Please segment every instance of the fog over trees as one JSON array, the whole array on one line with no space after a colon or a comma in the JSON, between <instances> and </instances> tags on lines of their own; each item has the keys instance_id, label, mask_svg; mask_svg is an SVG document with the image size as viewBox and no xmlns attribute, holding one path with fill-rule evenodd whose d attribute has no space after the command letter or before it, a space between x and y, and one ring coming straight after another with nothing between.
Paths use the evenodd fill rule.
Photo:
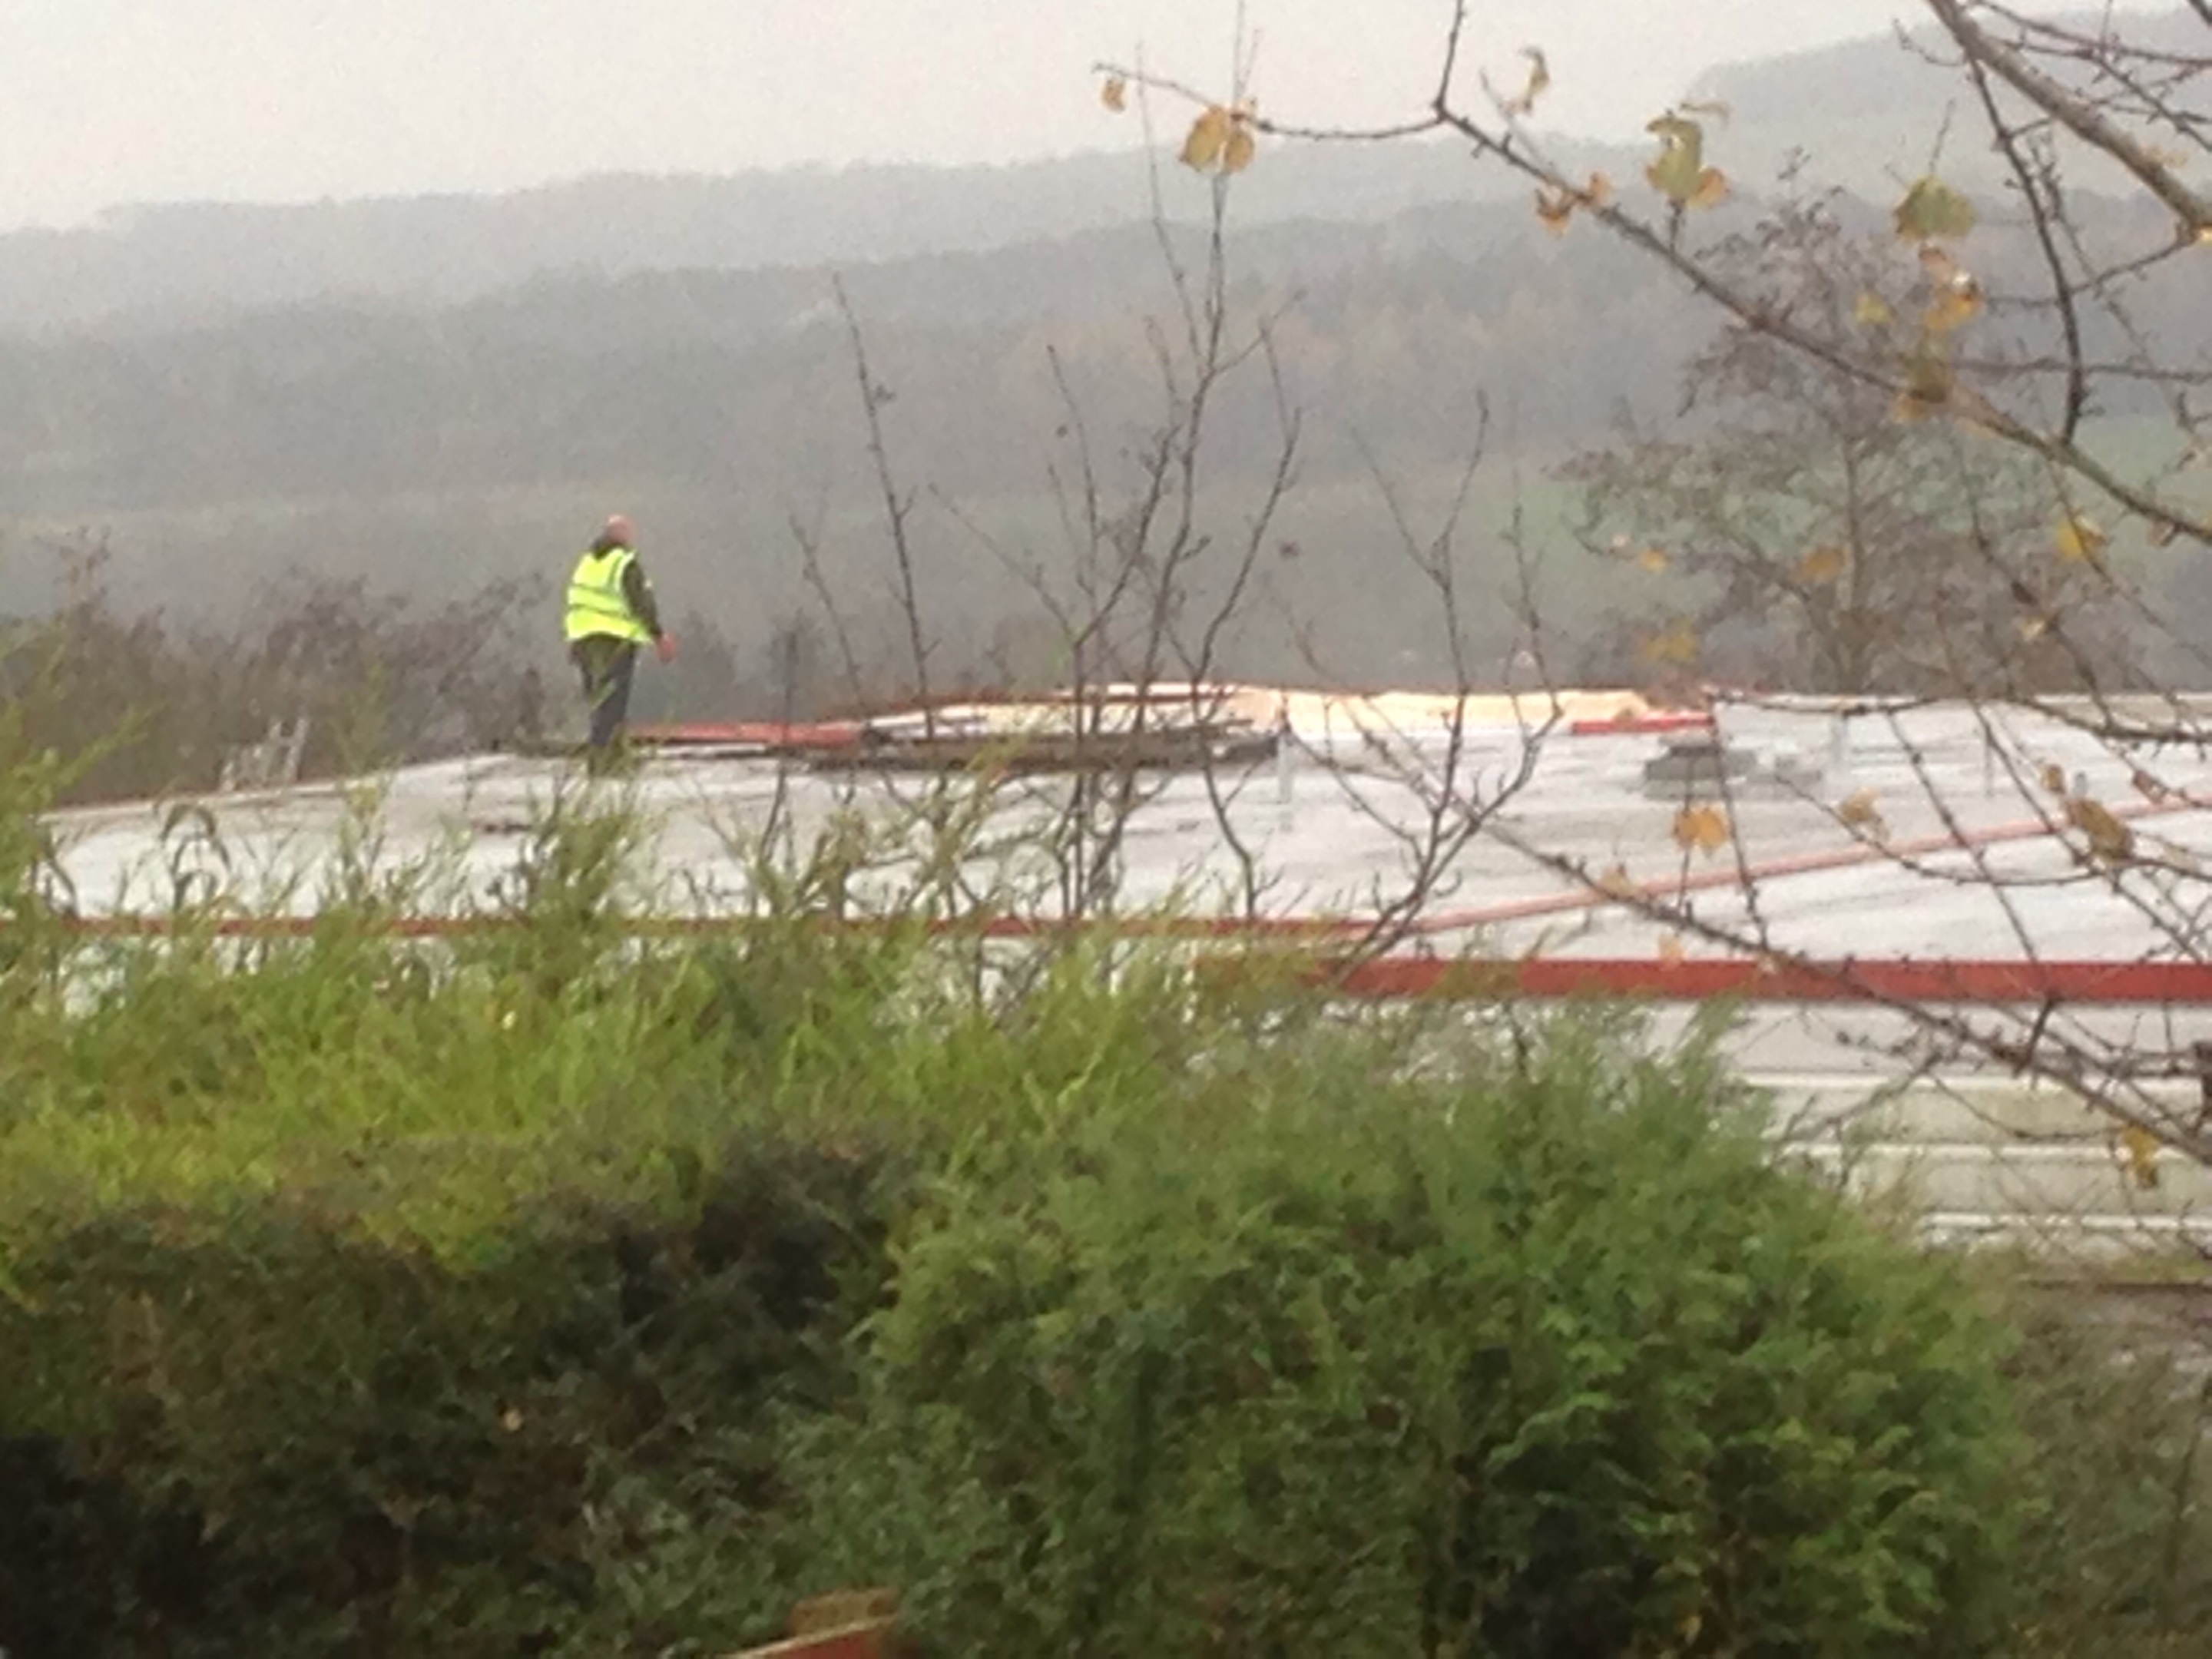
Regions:
<instances>
[{"instance_id":1,"label":"fog over trees","mask_svg":"<svg viewBox=\"0 0 2212 1659\"><path fill-rule=\"evenodd\" d=\"M1045 461L1072 395L1105 451L1137 443L1159 397L1146 328L1172 305L1143 155L1104 154L994 168L809 170L725 179L605 178L501 198L443 198L263 209L175 204L114 215L89 230L0 236L0 612L37 612L62 596L53 544L103 545L112 589L127 605L229 618L295 569L444 605L498 582L555 579L605 512L629 512L671 610L706 647L679 685L701 711L727 704L813 602L798 544L809 538L863 641L894 629L872 484L832 277L842 274L886 390L885 435L915 507L915 555L951 677L1002 677L1036 621L1008 556L1051 568L1062 554ZM1262 592L1223 648L1222 667L1249 677L1410 683L1443 672L1407 642L1425 592L1391 554L1382 483L1414 506L1445 500L1486 422L1489 454L1468 523L1479 543L1516 515L1548 612L1601 676L1618 574L1584 546L1589 453L1659 437L1687 443L1727 416L1686 396L1717 325L1664 270L1605 240L1549 235L1524 195L1448 143L1276 148L1235 186L1230 254L1233 296L1271 327L1286 393L1304 419L1295 486L1275 518ZM1948 80L1884 40L1719 72L1697 90L1734 112L1711 136L1736 188L1707 227L1750 234L1782 204L1821 204L1845 234L1880 235L1898 174L1942 127ZM1262 490L1273 456L1267 409L1224 409L1210 428L1224 512ZM2179 360L2203 357L2212 324L2185 270L2146 283L2133 313ZM1989 211L1972 256L1993 289L2038 256L2027 223ZM1204 184L1170 166L1158 180L1169 219L1188 227L1203 216ZM1504 658L1517 623L1502 597L1486 631L1477 596L1477 643ZM1577 162L1634 179L1647 156L1589 149ZM2085 224L2151 211L2088 193L2074 203ZM1946 167L1962 188L1994 177L1992 157L1960 151ZM2124 454L2136 408L2093 411ZM2032 346L2035 318L1990 319ZM1501 594L1514 567L1500 540L1494 568Z\"/></svg>"}]
</instances>

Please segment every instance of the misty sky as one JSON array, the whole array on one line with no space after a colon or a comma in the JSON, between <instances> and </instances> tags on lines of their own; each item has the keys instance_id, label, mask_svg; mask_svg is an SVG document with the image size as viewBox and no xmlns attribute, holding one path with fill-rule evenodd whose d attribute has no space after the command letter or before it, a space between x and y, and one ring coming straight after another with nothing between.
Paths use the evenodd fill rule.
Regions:
<instances>
[{"instance_id":1,"label":"misty sky","mask_svg":"<svg viewBox=\"0 0 2212 1659\"><path fill-rule=\"evenodd\" d=\"M0 0L0 227L78 222L112 204L179 199L267 200L509 188L605 170L724 172L807 161L1012 160L1134 143L1096 103L1087 66L1143 47L1154 67L1210 79L1226 69L1234 0ZM1863 34L1916 9L1905 0L1485 0L1476 58L1510 81L1522 45L1544 45L1558 77L1547 124L1596 137L1630 134L1706 65ZM1418 109L1431 77L1449 0L1248 0L1262 41L1257 88L1271 114L1353 122Z\"/></svg>"}]
</instances>

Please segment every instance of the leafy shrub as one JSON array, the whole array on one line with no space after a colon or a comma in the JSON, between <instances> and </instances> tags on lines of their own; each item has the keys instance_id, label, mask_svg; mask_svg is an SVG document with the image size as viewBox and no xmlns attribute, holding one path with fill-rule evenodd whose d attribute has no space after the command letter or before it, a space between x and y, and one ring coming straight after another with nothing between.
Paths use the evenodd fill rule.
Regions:
<instances>
[{"instance_id":1,"label":"leafy shrub","mask_svg":"<svg viewBox=\"0 0 2212 1659\"><path fill-rule=\"evenodd\" d=\"M2212 1619L2198 1404L2152 1364L2116 1370L2098 1333L2034 1322L1824 1193L1775 1171L1707 1049L1642 1060L1632 1033L1579 1023L1455 1035L1416 1018L1347 1018L1255 984L1200 994L1167 958L1071 953L1020 962L901 927L825 931L801 896L739 941L636 941L617 929L625 823L567 801L525 842L489 937L434 949L376 934L392 888L346 874L309 938L246 950L215 936L195 896L172 939L88 947L55 926L34 829L0 848L0 1644L12 1656L720 1653L771 1634L792 1600L854 1582L894 1583L940 1651L1767 1654L2201 1651ZM51 775L0 771L20 799L52 799Z\"/></svg>"},{"instance_id":2,"label":"leafy shrub","mask_svg":"<svg viewBox=\"0 0 2212 1659\"><path fill-rule=\"evenodd\" d=\"M245 1206L214 1218L118 1217L61 1238L15 1267L17 1299L0 1308L0 1462L11 1493L0 1528L0 1643L26 1659L117 1651L422 1654L539 1651L592 1629L626 1645L655 1631L718 1629L728 1642L783 1611L756 1537L779 1492L769 1402L814 1404L841 1394L839 1334L876 1296L890 1186L879 1162L749 1142L702 1182L679 1218L597 1206L537 1205L472 1266L358 1238L288 1204ZM649 1607L629 1605L622 1584L641 1558L672 1546L690 1549L699 1577Z\"/></svg>"},{"instance_id":3,"label":"leafy shrub","mask_svg":"<svg viewBox=\"0 0 2212 1659\"><path fill-rule=\"evenodd\" d=\"M2024 1656L2100 1655L2102 1659L2179 1659L2212 1644L2212 1490L2207 1483L2205 1435L2212 1425L2212 1394L2201 1345L2172 1349L2151 1334L2117 1328L2094 1283L2057 1298L2029 1293L2008 1279L1996 1285L1991 1298L2020 1334L2005 1372L2028 1439L2015 1479L2021 1545L2014 1558L2010 1653Z\"/></svg>"},{"instance_id":4,"label":"leafy shrub","mask_svg":"<svg viewBox=\"0 0 2212 1659\"><path fill-rule=\"evenodd\" d=\"M1703 1062L1668 1068L1563 1038L1518 1071L1489 1071L1460 1085L1391 1083L1372 1067L1309 1054L1302 1090L1252 1095L1255 1078L1227 1076L1179 1115L1120 1112L1109 1100L1034 1187L963 1186L906 1249L895 1303L873 1324L865 1419L830 1462L839 1484L818 1494L822 1547L843 1575L904 1584L945 1652L1517 1654L1947 1652L1996 1630L2012 1539L2001 1498L2019 1440L1999 1370L2000 1338L1946 1267L1879 1235L1833 1197L1768 1170L1751 1133L1711 1123L1726 1095Z\"/></svg>"}]
</instances>

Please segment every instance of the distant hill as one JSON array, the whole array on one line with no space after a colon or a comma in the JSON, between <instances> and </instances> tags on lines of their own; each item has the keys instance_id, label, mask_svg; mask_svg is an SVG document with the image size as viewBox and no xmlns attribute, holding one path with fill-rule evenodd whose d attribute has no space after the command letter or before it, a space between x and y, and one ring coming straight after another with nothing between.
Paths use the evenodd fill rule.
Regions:
<instances>
[{"instance_id":1,"label":"distant hill","mask_svg":"<svg viewBox=\"0 0 2212 1659\"><path fill-rule=\"evenodd\" d=\"M808 526L839 588L866 608L883 594L882 521L828 270L555 275L449 307L324 301L161 331L0 341L0 614L50 601L32 550L81 528L107 540L132 601L233 612L293 566L431 597L547 568L616 505L650 527L653 566L673 598L754 653L773 626L811 602L791 526ZM1425 602L1381 520L1375 468L1396 483L1419 523L1437 523L1486 417L1491 455L1470 540L1527 507L1530 535L1577 566L1547 463L1605 438L1619 412L1673 418L1682 362L1711 337L1714 317L1658 264L1586 228L1555 240L1522 201L1422 207L1377 225L1283 221L1239 234L1233 278L1241 315L1269 315L1283 390L1303 419L1297 489L1277 529L1302 555L1268 565L1274 585L1358 672L1389 674ZM1128 225L1018 246L915 257L845 273L867 337L898 476L921 494L913 533L940 623L986 638L1028 600L1006 560L1064 566L1071 546L1048 467L1066 461L1071 389L1110 496L1120 496L1161 415L1146 328L1172 301L1152 230ZM1218 533L1233 533L1277 456L1269 377L1253 372L1212 404L1206 513ZM2146 292L2137 318L2166 338L2203 337L2192 293ZM2020 234L1993 228L1978 242L1978 267L2008 287L2033 254ZM1702 227L1712 236L1748 228L1753 205L1733 203ZM1603 587L1559 576L1565 601L1589 604ZM1513 612L1485 602L1481 629L1510 632ZM1279 640L1257 659L1280 669L1296 653Z\"/></svg>"},{"instance_id":2,"label":"distant hill","mask_svg":"<svg viewBox=\"0 0 2212 1659\"><path fill-rule=\"evenodd\" d=\"M497 197L431 197L278 206L183 204L116 211L91 228L0 235L0 331L120 323L142 330L273 306L349 296L432 306L465 301L550 274L599 279L678 270L757 270L884 262L1055 240L1147 220L1152 210L1146 156L1121 151L991 167L878 167L796 169L723 178L607 176ZM1413 207L1519 193L1497 170L1472 167L1460 145L1410 144L1278 147L1238 185L1235 213L1246 226L1303 220L1382 223ZM1170 161L1159 168L1163 199L1172 218L1203 213L1206 185Z\"/></svg>"},{"instance_id":3,"label":"distant hill","mask_svg":"<svg viewBox=\"0 0 2212 1659\"><path fill-rule=\"evenodd\" d=\"M1773 181L1794 151L1803 155L1809 177L1879 200L1929 169L1948 113L1953 117L1953 136L1940 155L1943 175L1965 188L1993 189L2006 179L2004 161L1986 142L1971 94L1929 31L1917 31L1903 45L1896 36L1878 37L1716 68L1693 84L1691 98L1725 105L1730 113L1711 138L1715 155L1740 180L1754 188ZM2142 46L2203 52L2207 25L2195 15L2177 9L2171 13L2126 18L2127 36ZM2074 176L2076 187L2116 188L2121 182L2112 171L2083 168ZM2182 95L2200 113L2212 118L2212 84ZM2094 33L2100 19L2087 14L2060 19Z\"/></svg>"},{"instance_id":4,"label":"distant hill","mask_svg":"<svg viewBox=\"0 0 2212 1659\"><path fill-rule=\"evenodd\" d=\"M1150 216L1152 171L1144 154L1123 150L994 167L802 168L720 177L605 176L494 197L441 196L264 206L183 204L117 210L88 228L0 234L0 333L122 325L138 331L213 320L252 309L339 298L424 307L464 302L550 276L603 281L654 271L804 269L987 251L1103 231ZM1765 188L1794 149L1810 155L1814 174L1878 200L1924 167L1958 82L1887 38L1713 70L1692 92L1730 105L1734 118L1712 135L1712 153L1747 191ZM1236 217L1245 228L1304 221L1380 226L1419 210L1526 198L1525 188L1504 168L1474 165L1458 142L1271 146L1236 191ZM1162 156L1161 198L1170 217L1188 221L1204 211L1206 185ZM1557 149L1568 165L1636 178L1643 154L1566 143ZM1967 183L1995 183L1994 161L1982 145L1960 143L1945 164ZM2181 13L2130 27L2152 38L2194 39L2203 23Z\"/></svg>"}]
</instances>

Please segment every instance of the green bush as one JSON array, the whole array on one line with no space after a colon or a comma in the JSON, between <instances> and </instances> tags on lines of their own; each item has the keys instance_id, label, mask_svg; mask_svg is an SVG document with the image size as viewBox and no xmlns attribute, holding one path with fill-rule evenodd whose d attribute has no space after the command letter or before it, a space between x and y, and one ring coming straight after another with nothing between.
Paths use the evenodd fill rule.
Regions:
<instances>
[{"instance_id":1,"label":"green bush","mask_svg":"<svg viewBox=\"0 0 2212 1659\"><path fill-rule=\"evenodd\" d=\"M873 1323L864 1413L830 1463L845 1486L820 1494L822 1543L845 1574L905 1584L946 1652L1483 1654L1949 1651L1997 1630L2013 1538L2002 1497L2020 1442L1999 1370L2000 1339L1947 1268L1880 1236L1834 1198L1767 1170L1707 1068L1655 1066L1571 1039L1548 1045L1523 1070L1415 1085L1316 1054L1256 1099L1249 1078L1224 1077L1177 1115L1100 1110L1033 1187L959 1186L903 1253L896 1302Z\"/></svg>"},{"instance_id":2,"label":"green bush","mask_svg":"<svg viewBox=\"0 0 2212 1659\"><path fill-rule=\"evenodd\" d=\"M12 909L0 963L0 1643L10 1656L718 1654L773 1635L793 1600L860 1581L900 1586L916 1627L940 1652L1824 1655L2202 1651L2212 1620L2197 1401L2154 1365L2115 1366L2094 1328L2029 1317L1820 1190L1775 1170L1707 1049L1640 1059L1634 1032L1574 1020L1469 1035L1415 1016L1347 1018L1284 993L1201 994L1163 956L992 957L902 928L841 934L781 915L738 942L635 942L614 927L624 826L574 805L527 840L495 933L434 950L379 938L377 884L346 885L308 939L245 950L187 911L174 940L84 947L52 925L35 836L0 844Z\"/></svg>"},{"instance_id":3,"label":"green bush","mask_svg":"<svg viewBox=\"0 0 2212 1659\"><path fill-rule=\"evenodd\" d=\"M2212 1489L2208 1489L2204 1435L2212 1424L2212 1386L2201 1369L2206 1355L2116 1328L2094 1282L2055 1297L2000 1281L1994 1298L2019 1334L2005 1371L2028 1439L2016 1479L2021 1538L2012 1567L2015 1592L2008 1652L2054 1658L2094 1651L2102 1659L2181 1659L2212 1647Z\"/></svg>"},{"instance_id":4,"label":"green bush","mask_svg":"<svg viewBox=\"0 0 2212 1659\"><path fill-rule=\"evenodd\" d=\"M24 1658L114 1652L483 1654L544 1651L594 1632L617 1644L769 1627L784 1605L759 1537L780 1489L770 1403L817 1409L847 1392L839 1336L878 1294L890 1179L878 1160L747 1141L693 1195L680 1220L618 1209L536 1207L481 1261L467 1267L358 1238L284 1205L244 1206L216 1218L124 1216L58 1238L16 1268L18 1299L0 1308L0 1462L10 1491L0 1522L0 1643ZM667 1548L691 1553L689 1583L652 1573L654 1606L624 1597L625 1574Z\"/></svg>"}]
</instances>

